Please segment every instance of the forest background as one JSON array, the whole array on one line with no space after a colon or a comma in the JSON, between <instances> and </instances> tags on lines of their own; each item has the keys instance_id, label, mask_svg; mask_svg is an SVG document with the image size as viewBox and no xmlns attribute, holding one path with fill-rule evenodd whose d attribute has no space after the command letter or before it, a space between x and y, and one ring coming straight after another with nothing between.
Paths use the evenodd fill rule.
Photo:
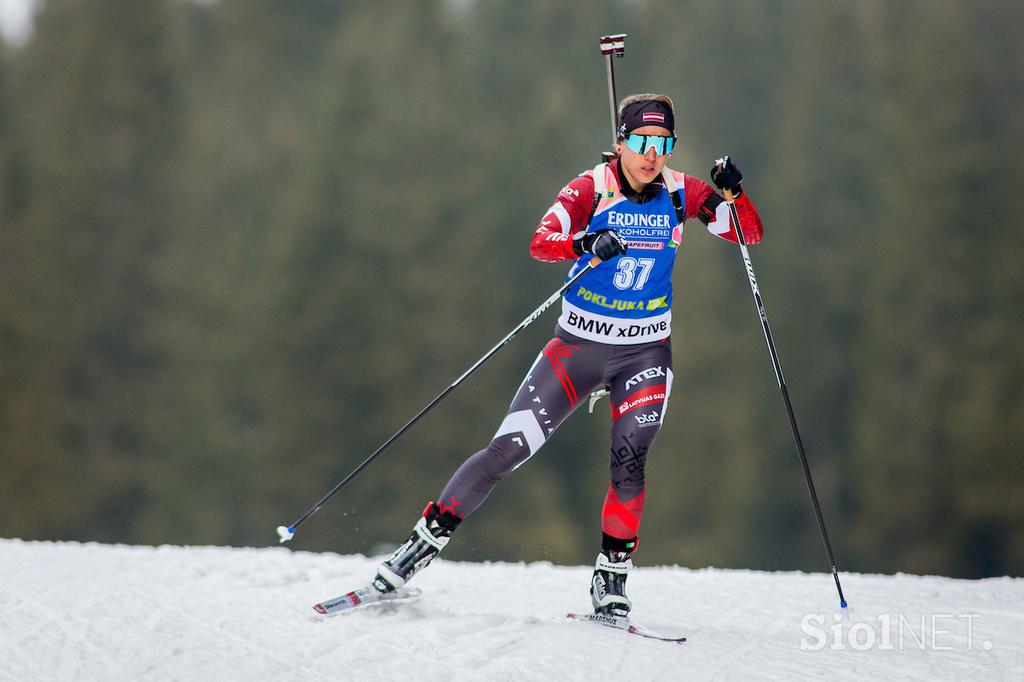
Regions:
<instances>
[{"instance_id":1,"label":"forest background","mask_svg":"<svg viewBox=\"0 0 1024 682\"><path fill-rule=\"evenodd\" d=\"M526 249L536 224L564 183L599 160L611 137L600 34L627 32L627 57L616 62L619 93L662 91L675 97L679 143L670 165L705 180L714 157L732 154L767 226L753 259L841 571L932 573L963 577L1024 574L1024 344L1022 242L1024 66L1024 3L982 0L675 1L403 0L388 3L254 0L49 0L40 5L28 40L0 46L0 536L130 543L265 545L472 363L558 287L568 266L533 262ZM783 406L736 248L688 224L675 274L675 381L667 420L651 456L639 563L811 570L827 568ZM485 445L557 317L549 311L301 528L294 548L368 553L403 540L419 512L466 456ZM590 563L600 541L599 511L607 487L608 403L591 414L582 409L460 529L449 558Z\"/></svg>"}]
</instances>

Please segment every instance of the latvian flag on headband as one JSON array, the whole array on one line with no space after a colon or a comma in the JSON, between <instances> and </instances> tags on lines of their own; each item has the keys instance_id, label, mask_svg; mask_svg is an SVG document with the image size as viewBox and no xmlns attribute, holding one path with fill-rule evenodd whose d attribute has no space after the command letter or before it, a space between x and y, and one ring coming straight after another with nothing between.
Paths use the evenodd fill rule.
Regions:
<instances>
[{"instance_id":1,"label":"latvian flag on headband","mask_svg":"<svg viewBox=\"0 0 1024 682\"><path fill-rule=\"evenodd\" d=\"M642 121L645 123L654 123L665 124L665 116L663 113L653 112L643 112L642 115Z\"/></svg>"}]
</instances>

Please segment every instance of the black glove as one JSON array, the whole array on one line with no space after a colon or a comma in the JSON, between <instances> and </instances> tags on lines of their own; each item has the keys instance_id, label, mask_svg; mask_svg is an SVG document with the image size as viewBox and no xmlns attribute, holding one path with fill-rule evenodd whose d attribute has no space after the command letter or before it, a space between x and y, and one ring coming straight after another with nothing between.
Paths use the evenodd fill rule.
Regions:
<instances>
[{"instance_id":1,"label":"black glove","mask_svg":"<svg viewBox=\"0 0 1024 682\"><path fill-rule=\"evenodd\" d=\"M595 232L585 232L574 238L572 245L575 253L579 256L586 254L594 255L604 261L621 254L625 254L627 250L627 242L613 230L608 229Z\"/></svg>"},{"instance_id":2,"label":"black glove","mask_svg":"<svg viewBox=\"0 0 1024 682\"><path fill-rule=\"evenodd\" d=\"M736 197L742 192L740 186L743 178L742 174L728 155L716 160L715 165L710 171L711 179L718 188L722 190L729 189Z\"/></svg>"}]
</instances>

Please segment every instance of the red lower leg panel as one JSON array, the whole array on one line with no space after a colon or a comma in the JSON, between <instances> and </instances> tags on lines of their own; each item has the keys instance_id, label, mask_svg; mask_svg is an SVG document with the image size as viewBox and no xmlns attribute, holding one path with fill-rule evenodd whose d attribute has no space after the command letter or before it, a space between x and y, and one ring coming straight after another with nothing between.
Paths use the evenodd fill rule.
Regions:
<instances>
[{"instance_id":1,"label":"red lower leg panel","mask_svg":"<svg viewBox=\"0 0 1024 682\"><path fill-rule=\"evenodd\" d=\"M604 533L616 538L627 539L634 539L638 534L638 530L643 512L644 505L645 491L641 491L636 497L624 502L619 499L612 486L610 485L604 504L602 512L602 529Z\"/></svg>"}]
</instances>

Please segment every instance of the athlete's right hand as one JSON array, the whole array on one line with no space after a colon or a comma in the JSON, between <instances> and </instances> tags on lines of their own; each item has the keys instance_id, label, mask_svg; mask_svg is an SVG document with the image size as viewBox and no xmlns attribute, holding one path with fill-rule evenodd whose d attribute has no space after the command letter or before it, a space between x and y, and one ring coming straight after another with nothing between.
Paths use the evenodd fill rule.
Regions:
<instances>
[{"instance_id":1,"label":"athlete's right hand","mask_svg":"<svg viewBox=\"0 0 1024 682\"><path fill-rule=\"evenodd\" d=\"M574 237L572 245L575 253L579 256L586 254L591 254L605 261L627 252L627 242L613 230L608 229L595 232L583 232Z\"/></svg>"}]
</instances>

